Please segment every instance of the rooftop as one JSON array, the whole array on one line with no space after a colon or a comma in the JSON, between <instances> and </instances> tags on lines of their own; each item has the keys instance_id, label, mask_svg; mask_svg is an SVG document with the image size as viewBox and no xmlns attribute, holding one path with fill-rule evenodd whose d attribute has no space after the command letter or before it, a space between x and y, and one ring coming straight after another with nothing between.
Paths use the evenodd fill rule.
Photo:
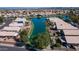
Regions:
<instances>
[{"instance_id":1,"label":"rooftop","mask_svg":"<svg viewBox=\"0 0 79 59\"><path fill-rule=\"evenodd\" d=\"M16 32L10 32L4 31L0 31L0 35L1 37L4 36L17 36L19 34Z\"/></svg>"},{"instance_id":2,"label":"rooftop","mask_svg":"<svg viewBox=\"0 0 79 59\"><path fill-rule=\"evenodd\" d=\"M9 24L9 26L14 27L22 27L23 25L23 23L22 23L13 22Z\"/></svg>"},{"instance_id":3,"label":"rooftop","mask_svg":"<svg viewBox=\"0 0 79 59\"><path fill-rule=\"evenodd\" d=\"M51 23L52 22L55 22L57 27L57 29L79 29L77 28L66 22L65 22L61 19L54 17L55 18L50 18Z\"/></svg>"},{"instance_id":4,"label":"rooftop","mask_svg":"<svg viewBox=\"0 0 79 59\"><path fill-rule=\"evenodd\" d=\"M78 36L79 36L79 30L63 30L64 34L67 35Z\"/></svg>"},{"instance_id":5,"label":"rooftop","mask_svg":"<svg viewBox=\"0 0 79 59\"><path fill-rule=\"evenodd\" d=\"M79 44L79 36L65 36L67 43L75 44Z\"/></svg>"},{"instance_id":6,"label":"rooftop","mask_svg":"<svg viewBox=\"0 0 79 59\"><path fill-rule=\"evenodd\" d=\"M16 18L15 21L26 21L26 19L24 18Z\"/></svg>"},{"instance_id":7,"label":"rooftop","mask_svg":"<svg viewBox=\"0 0 79 59\"><path fill-rule=\"evenodd\" d=\"M6 31L15 31L20 32L18 31L22 28L18 27L5 27L1 30Z\"/></svg>"}]
</instances>

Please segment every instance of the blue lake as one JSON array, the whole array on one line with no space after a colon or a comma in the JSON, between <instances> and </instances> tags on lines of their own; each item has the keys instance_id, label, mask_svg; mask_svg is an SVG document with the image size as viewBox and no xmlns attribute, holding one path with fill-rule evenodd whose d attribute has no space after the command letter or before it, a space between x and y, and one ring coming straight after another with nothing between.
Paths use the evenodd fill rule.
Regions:
<instances>
[{"instance_id":1,"label":"blue lake","mask_svg":"<svg viewBox=\"0 0 79 59\"><path fill-rule=\"evenodd\" d=\"M33 17L32 22L34 26L33 25L33 30L31 35L36 35L40 33L42 33L46 31L46 25L45 21L46 23L46 18L44 17L40 18L34 18Z\"/></svg>"},{"instance_id":2,"label":"blue lake","mask_svg":"<svg viewBox=\"0 0 79 59\"><path fill-rule=\"evenodd\" d=\"M69 16L65 15L63 17L64 20L70 20Z\"/></svg>"}]
</instances>

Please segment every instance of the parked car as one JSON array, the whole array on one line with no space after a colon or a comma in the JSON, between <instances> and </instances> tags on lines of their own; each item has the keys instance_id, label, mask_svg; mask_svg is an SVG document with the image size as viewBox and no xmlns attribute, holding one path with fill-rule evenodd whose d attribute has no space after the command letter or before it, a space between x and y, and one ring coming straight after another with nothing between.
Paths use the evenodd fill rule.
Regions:
<instances>
[{"instance_id":1,"label":"parked car","mask_svg":"<svg viewBox=\"0 0 79 59\"><path fill-rule=\"evenodd\" d=\"M20 47L24 46L24 43L22 42L16 42L16 44L15 45Z\"/></svg>"}]
</instances>

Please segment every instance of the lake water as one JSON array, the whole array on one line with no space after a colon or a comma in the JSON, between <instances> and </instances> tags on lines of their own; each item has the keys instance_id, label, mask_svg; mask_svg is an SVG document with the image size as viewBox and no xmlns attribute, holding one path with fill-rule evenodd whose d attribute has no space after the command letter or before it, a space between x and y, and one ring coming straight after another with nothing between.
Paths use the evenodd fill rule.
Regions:
<instances>
[{"instance_id":1,"label":"lake water","mask_svg":"<svg viewBox=\"0 0 79 59\"><path fill-rule=\"evenodd\" d=\"M32 33L32 35L36 35L40 33L42 33L46 31L46 25L45 21L46 23L46 18L44 17L40 18L33 18L32 21L33 25L34 25Z\"/></svg>"},{"instance_id":2,"label":"lake water","mask_svg":"<svg viewBox=\"0 0 79 59\"><path fill-rule=\"evenodd\" d=\"M69 16L64 15L63 18L65 20L70 20Z\"/></svg>"}]
</instances>

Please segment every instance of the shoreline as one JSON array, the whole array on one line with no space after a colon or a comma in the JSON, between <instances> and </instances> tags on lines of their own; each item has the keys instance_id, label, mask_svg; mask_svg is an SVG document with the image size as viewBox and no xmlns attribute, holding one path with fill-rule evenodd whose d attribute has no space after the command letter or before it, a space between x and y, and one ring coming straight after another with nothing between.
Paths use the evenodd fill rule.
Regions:
<instances>
[{"instance_id":1,"label":"shoreline","mask_svg":"<svg viewBox=\"0 0 79 59\"><path fill-rule=\"evenodd\" d=\"M30 39L29 37L31 37L34 27L34 25L32 21L31 22L31 27L28 33L28 37Z\"/></svg>"}]
</instances>

